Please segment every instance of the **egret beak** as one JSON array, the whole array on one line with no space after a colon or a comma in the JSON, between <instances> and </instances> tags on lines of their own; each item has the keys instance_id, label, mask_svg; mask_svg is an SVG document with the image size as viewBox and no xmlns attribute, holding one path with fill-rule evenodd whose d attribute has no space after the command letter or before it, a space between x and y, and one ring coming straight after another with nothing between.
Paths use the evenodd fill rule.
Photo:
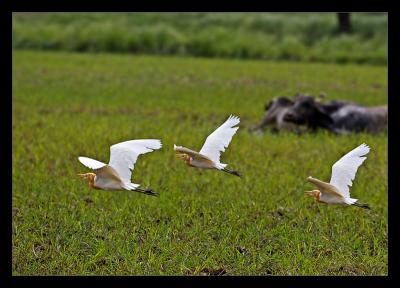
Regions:
<instances>
[{"instance_id":1,"label":"egret beak","mask_svg":"<svg viewBox=\"0 0 400 288\"><path fill-rule=\"evenodd\" d=\"M86 178L86 174L77 174L81 179L85 179Z\"/></svg>"},{"instance_id":2,"label":"egret beak","mask_svg":"<svg viewBox=\"0 0 400 288\"><path fill-rule=\"evenodd\" d=\"M187 154L181 153L176 153L176 157L183 159L185 159L186 155Z\"/></svg>"},{"instance_id":3,"label":"egret beak","mask_svg":"<svg viewBox=\"0 0 400 288\"><path fill-rule=\"evenodd\" d=\"M312 197L314 197L314 192L312 191L305 191L304 195Z\"/></svg>"}]
</instances>

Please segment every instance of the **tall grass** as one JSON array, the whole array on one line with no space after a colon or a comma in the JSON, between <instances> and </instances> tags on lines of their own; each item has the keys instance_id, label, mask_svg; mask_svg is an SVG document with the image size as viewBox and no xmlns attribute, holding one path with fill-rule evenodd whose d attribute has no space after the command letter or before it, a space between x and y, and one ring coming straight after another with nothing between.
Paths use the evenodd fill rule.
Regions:
<instances>
[{"instance_id":1,"label":"tall grass","mask_svg":"<svg viewBox=\"0 0 400 288\"><path fill-rule=\"evenodd\" d=\"M320 61L324 62L386 64L387 59L387 18L385 14L352 13L353 33L344 35L338 33L335 13L37 13L18 13L13 15L13 47L17 49L31 49L94 52L119 52L134 53L187 55L209 57L247 58L277 60Z\"/></svg>"}]
</instances>

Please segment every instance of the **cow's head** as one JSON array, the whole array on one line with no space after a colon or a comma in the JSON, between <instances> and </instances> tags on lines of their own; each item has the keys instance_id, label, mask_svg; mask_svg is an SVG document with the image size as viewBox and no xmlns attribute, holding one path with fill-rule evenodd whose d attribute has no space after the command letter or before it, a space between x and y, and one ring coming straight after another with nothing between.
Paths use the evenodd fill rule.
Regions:
<instances>
[{"instance_id":1,"label":"cow's head","mask_svg":"<svg viewBox=\"0 0 400 288\"><path fill-rule=\"evenodd\" d=\"M329 114L323 109L322 104L315 101L314 97L310 96L303 96L296 97L294 104L290 107L284 117L284 121L291 122L300 125L305 124L309 126L314 129L318 127L328 128L332 127L333 121Z\"/></svg>"},{"instance_id":2,"label":"cow's head","mask_svg":"<svg viewBox=\"0 0 400 288\"><path fill-rule=\"evenodd\" d=\"M269 102L265 105L266 114L263 122L266 124L270 124L275 122L278 116L282 111L282 109L286 109L294 104L294 103L290 98L282 96L283 97L279 97L275 98Z\"/></svg>"}]
</instances>

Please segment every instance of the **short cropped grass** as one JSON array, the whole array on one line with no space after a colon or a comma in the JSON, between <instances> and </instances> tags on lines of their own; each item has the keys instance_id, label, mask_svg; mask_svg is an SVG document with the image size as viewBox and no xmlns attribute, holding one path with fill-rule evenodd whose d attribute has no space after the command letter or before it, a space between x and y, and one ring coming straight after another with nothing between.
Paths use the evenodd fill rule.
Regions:
<instances>
[{"instance_id":1,"label":"short cropped grass","mask_svg":"<svg viewBox=\"0 0 400 288\"><path fill-rule=\"evenodd\" d=\"M339 136L323 132L298 136L289 133L254 135L246 130L262 118L264 104L274 97L299 92L317 94L323 90L331 98L352 100L367 105L387 104L387 76L385 67L323 64L303 64L165 57L16 51L13 56L13 230L13 254L12 269L14 275L184 275L222 274L227 275L387 275L387 135L354 134ZM109 146L125 139L158 138L163 142L162 150L141 156L135 166L132 181L160 192L159 198L126 191L93 191L75 174L89 171L76 160L81 155L107 162L109 158ZM372 206L371 211L354 207L326 206L304 196L303 191L314 188L304 180L310 175L329 181L332 164L344 154L364 142L370 145L371 151L367 159L359 169L351 191L353 197ZM174 156L173 143L198 150L207 136L231 114L241 117L240 128L222 158L222 162L243 173L243 179L217 171L202 171L190 168Z\"/></svg>"}]
</instances>

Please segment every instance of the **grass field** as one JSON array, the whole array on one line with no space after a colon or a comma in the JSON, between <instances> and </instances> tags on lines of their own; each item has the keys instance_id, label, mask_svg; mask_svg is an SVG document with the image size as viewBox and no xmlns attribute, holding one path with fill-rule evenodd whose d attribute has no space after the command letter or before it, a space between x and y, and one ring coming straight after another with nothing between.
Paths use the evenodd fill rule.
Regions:
<instances>
[{"instance_id":1,"label":"grass field","mask_svg":"<svg viewBox=\"0 0 400 288\"><path fill-rule=\"evenodd\" d=\"M264 104L273 97L301 92L316 94L323 90L331 98L349 99L367 105L387 104L387 70L384 66L285 63L174 57L13 51L13 254L12 269L14 275L104 275L190 275L213 274L238 275L387 275L387 134L373 136L365 134L338 136L322 132L299 136L287 133L254 135L246 130L262 118ZM108 162L110 145L127 139L158 138L163 140L163 150L141 156L135 166L132 181L160 192L159 199L128 191L112 192L91 190L76 174L89 171L76 160L81 155ZM332 164L344 154L364 142L370 145L371 151L367 159L359 169L351 191L353 197L372 206L372 211L352 207L326 206L304 196L302 192L313 187L304 180L310 175L329 181ZM242 179L216 171L201 171L190 168L174 156L173 143L198 150L207 136L231 114L241 117L240 128L221 160L244 174Z\"/></svg>"}]
</instances>

